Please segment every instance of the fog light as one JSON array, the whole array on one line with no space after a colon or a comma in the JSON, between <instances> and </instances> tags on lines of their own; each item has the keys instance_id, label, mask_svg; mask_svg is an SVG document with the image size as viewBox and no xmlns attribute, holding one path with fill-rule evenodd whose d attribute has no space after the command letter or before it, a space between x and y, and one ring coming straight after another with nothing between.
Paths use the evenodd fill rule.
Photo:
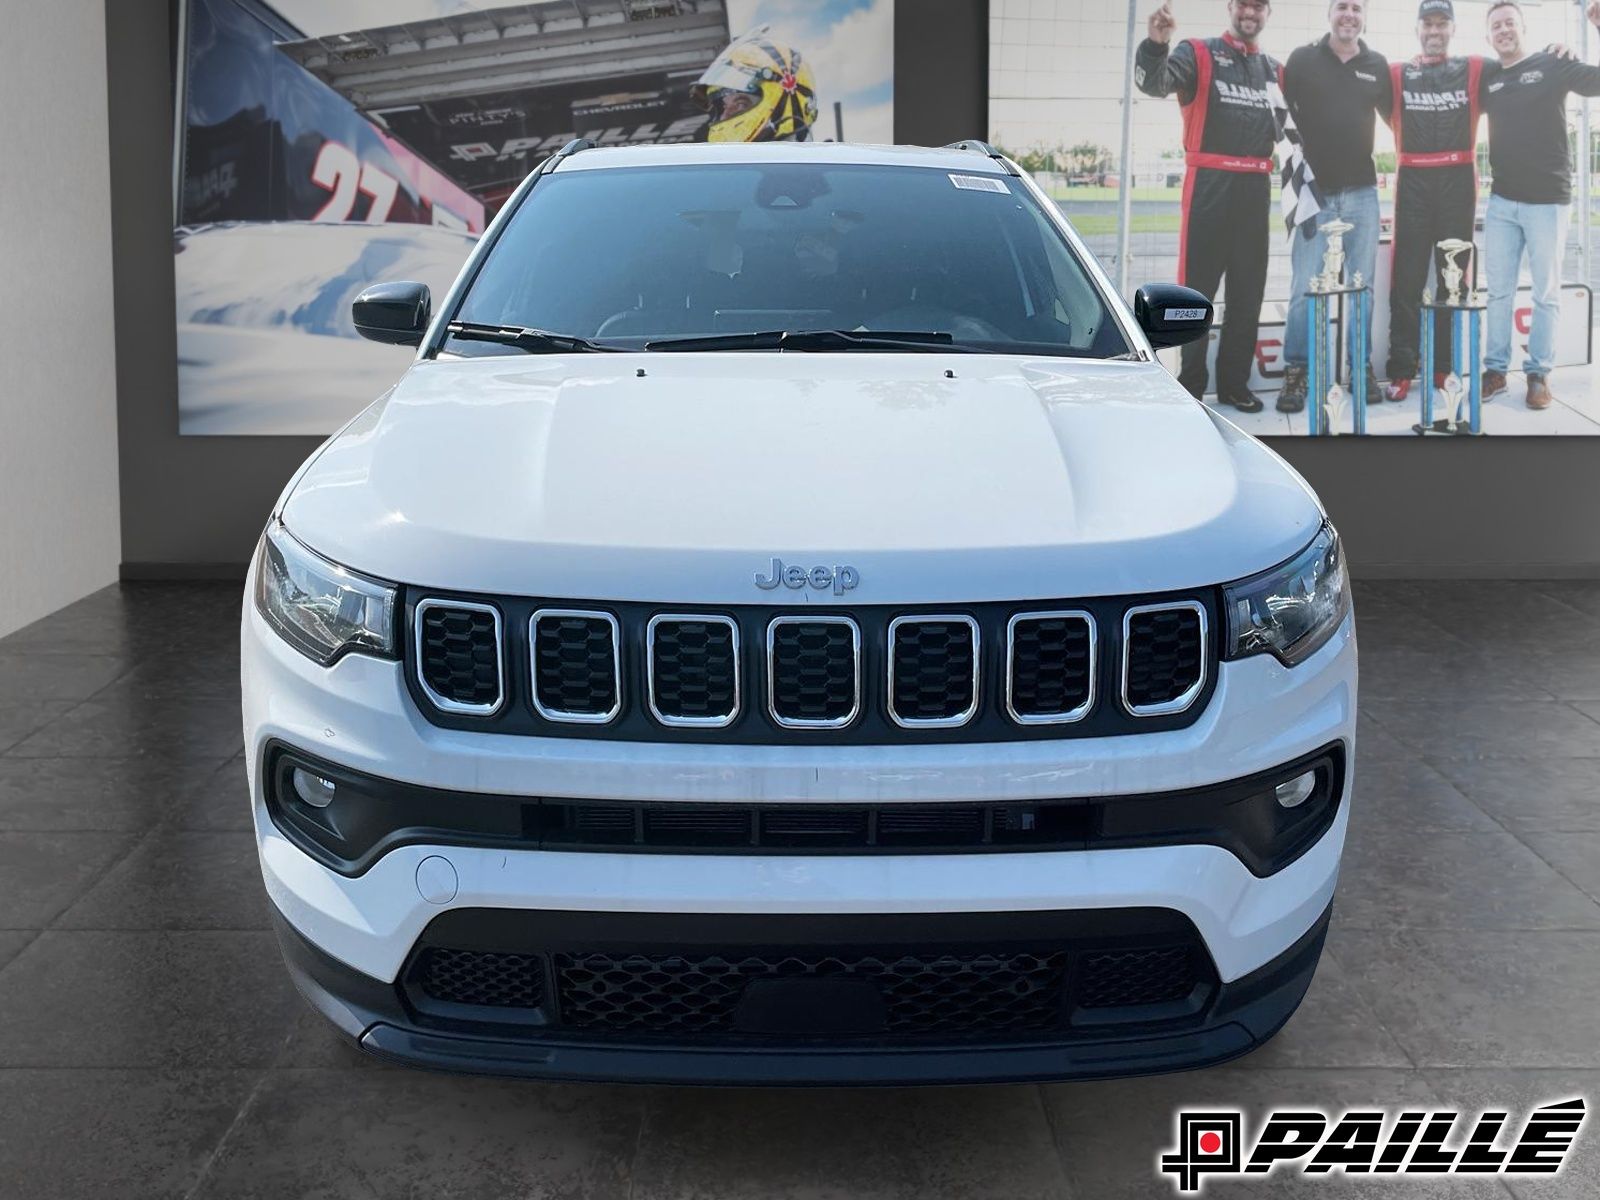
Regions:
<instances>
[{"instance_id":1,"label":"fog light","mask_svg":"<svg viewBox=\"0 0 1600 1200\"><path fill-rule=\"evenodd\" d=\"M334 800L336 787L333 781L320 777L305 769L297 767L292 772L292 784L295 792L302 801L311 806L320 809L325 808Z\"/></svg>"},{"instance_id":2,"label":"fog light","mask_svg":"<svg viewBox=\"0 0 1600 1200\"><path fill-rule=\"evenodd\" d=\"M1316 773L1313 769L1304 773L1287 782L1277 785L1275 792L1278 803L1286 809L1293 809L1305 802L1312 794L1316 786Z\"/></svg>"}]
</instances>

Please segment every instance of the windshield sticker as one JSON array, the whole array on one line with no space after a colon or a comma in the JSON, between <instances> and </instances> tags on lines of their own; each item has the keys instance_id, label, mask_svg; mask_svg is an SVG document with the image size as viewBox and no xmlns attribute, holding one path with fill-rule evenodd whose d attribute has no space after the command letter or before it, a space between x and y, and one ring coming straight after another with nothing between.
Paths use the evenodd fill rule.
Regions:
<instances>
[{"instance_id":1,"label":"windshield sticker","mask_svg":"<svg viewBox=\"0 0 1600 1200\"><path fill-rule=\"evenodd\" d=\"M950 174L949 177L954 186L961 189L996 193L1010 195L1009 189L1003 181L995 177L954 174Z\"/></svg>"}]
</instances>

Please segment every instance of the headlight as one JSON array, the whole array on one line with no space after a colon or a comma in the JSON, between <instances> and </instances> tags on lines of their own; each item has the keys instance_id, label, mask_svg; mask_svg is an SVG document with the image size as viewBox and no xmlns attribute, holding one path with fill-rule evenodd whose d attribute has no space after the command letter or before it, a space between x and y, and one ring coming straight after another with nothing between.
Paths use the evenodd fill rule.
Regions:
<instances>
[{"instance_id":1,"label":"headlight","mask_svg":"<svg viewBox=\"0 0 1600 1200\"><path fill-rule=\"evenodd\" d=\"M321 665L329 665L347 652L360 652L388 658L398 657L394 628L396 588L352 572L318 555L294 539L280 523L274 520L262 538L257 567L256 603L260 612L286 641Z\"/></svg>"},{"instance_id":2,"label":"headlight","mask_svg":"<svg viewBox=\"0 0 1600 1200\"><path fill-rule=\"evenodd\" d=\"M1227 627L1226 658L1235 659L1268 651L1289 667L1300 663L1328 641L1351 608L1349 583L1337 532L1325 523L1314 540L1291 560L1263 574L1225 587Z\"/></svg>"}]
</instances>

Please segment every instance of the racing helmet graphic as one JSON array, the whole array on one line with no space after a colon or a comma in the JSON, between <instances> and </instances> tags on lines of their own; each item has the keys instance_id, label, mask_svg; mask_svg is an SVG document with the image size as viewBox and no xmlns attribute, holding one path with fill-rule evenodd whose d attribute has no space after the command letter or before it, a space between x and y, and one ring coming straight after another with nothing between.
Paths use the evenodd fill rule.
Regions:
<instances>
[{"instance_id":1,"label":"racing helmet graphic","mask_svg":"<svg viewBox=\"0 0 1600 1200\"><path fill-rule=\"evenodd\" d=\"M814 81L810 69L798 51L780 45L769 39L770 26L762 26L734 40L711 64L691 88L691 97L712 116L706 140L716 142L747 142L773 140L808 140L818 115Z\"/></svg>"}]
</instances>

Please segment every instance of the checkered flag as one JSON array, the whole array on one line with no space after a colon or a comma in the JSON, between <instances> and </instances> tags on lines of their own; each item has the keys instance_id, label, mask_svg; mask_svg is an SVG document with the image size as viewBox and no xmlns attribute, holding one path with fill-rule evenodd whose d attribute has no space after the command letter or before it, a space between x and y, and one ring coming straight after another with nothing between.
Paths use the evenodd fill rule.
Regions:
<instances>
[{"instance_id":1,"label":"checkered flag","mask_svg":"<svg viewBox=\"0 0 1600 1200\"><path fill-rule=\"evenodd\" d=\"M1305 157L1300 135L1277 82L1273 81L1267 85L1278 131L1277 154L1280 165L1280 208L1287 232L1292 236L1298 228L1308 239L1315 232L1311 223L1321 210L1320 192L1311 168Z\"/></svg>"}]
</instances>

